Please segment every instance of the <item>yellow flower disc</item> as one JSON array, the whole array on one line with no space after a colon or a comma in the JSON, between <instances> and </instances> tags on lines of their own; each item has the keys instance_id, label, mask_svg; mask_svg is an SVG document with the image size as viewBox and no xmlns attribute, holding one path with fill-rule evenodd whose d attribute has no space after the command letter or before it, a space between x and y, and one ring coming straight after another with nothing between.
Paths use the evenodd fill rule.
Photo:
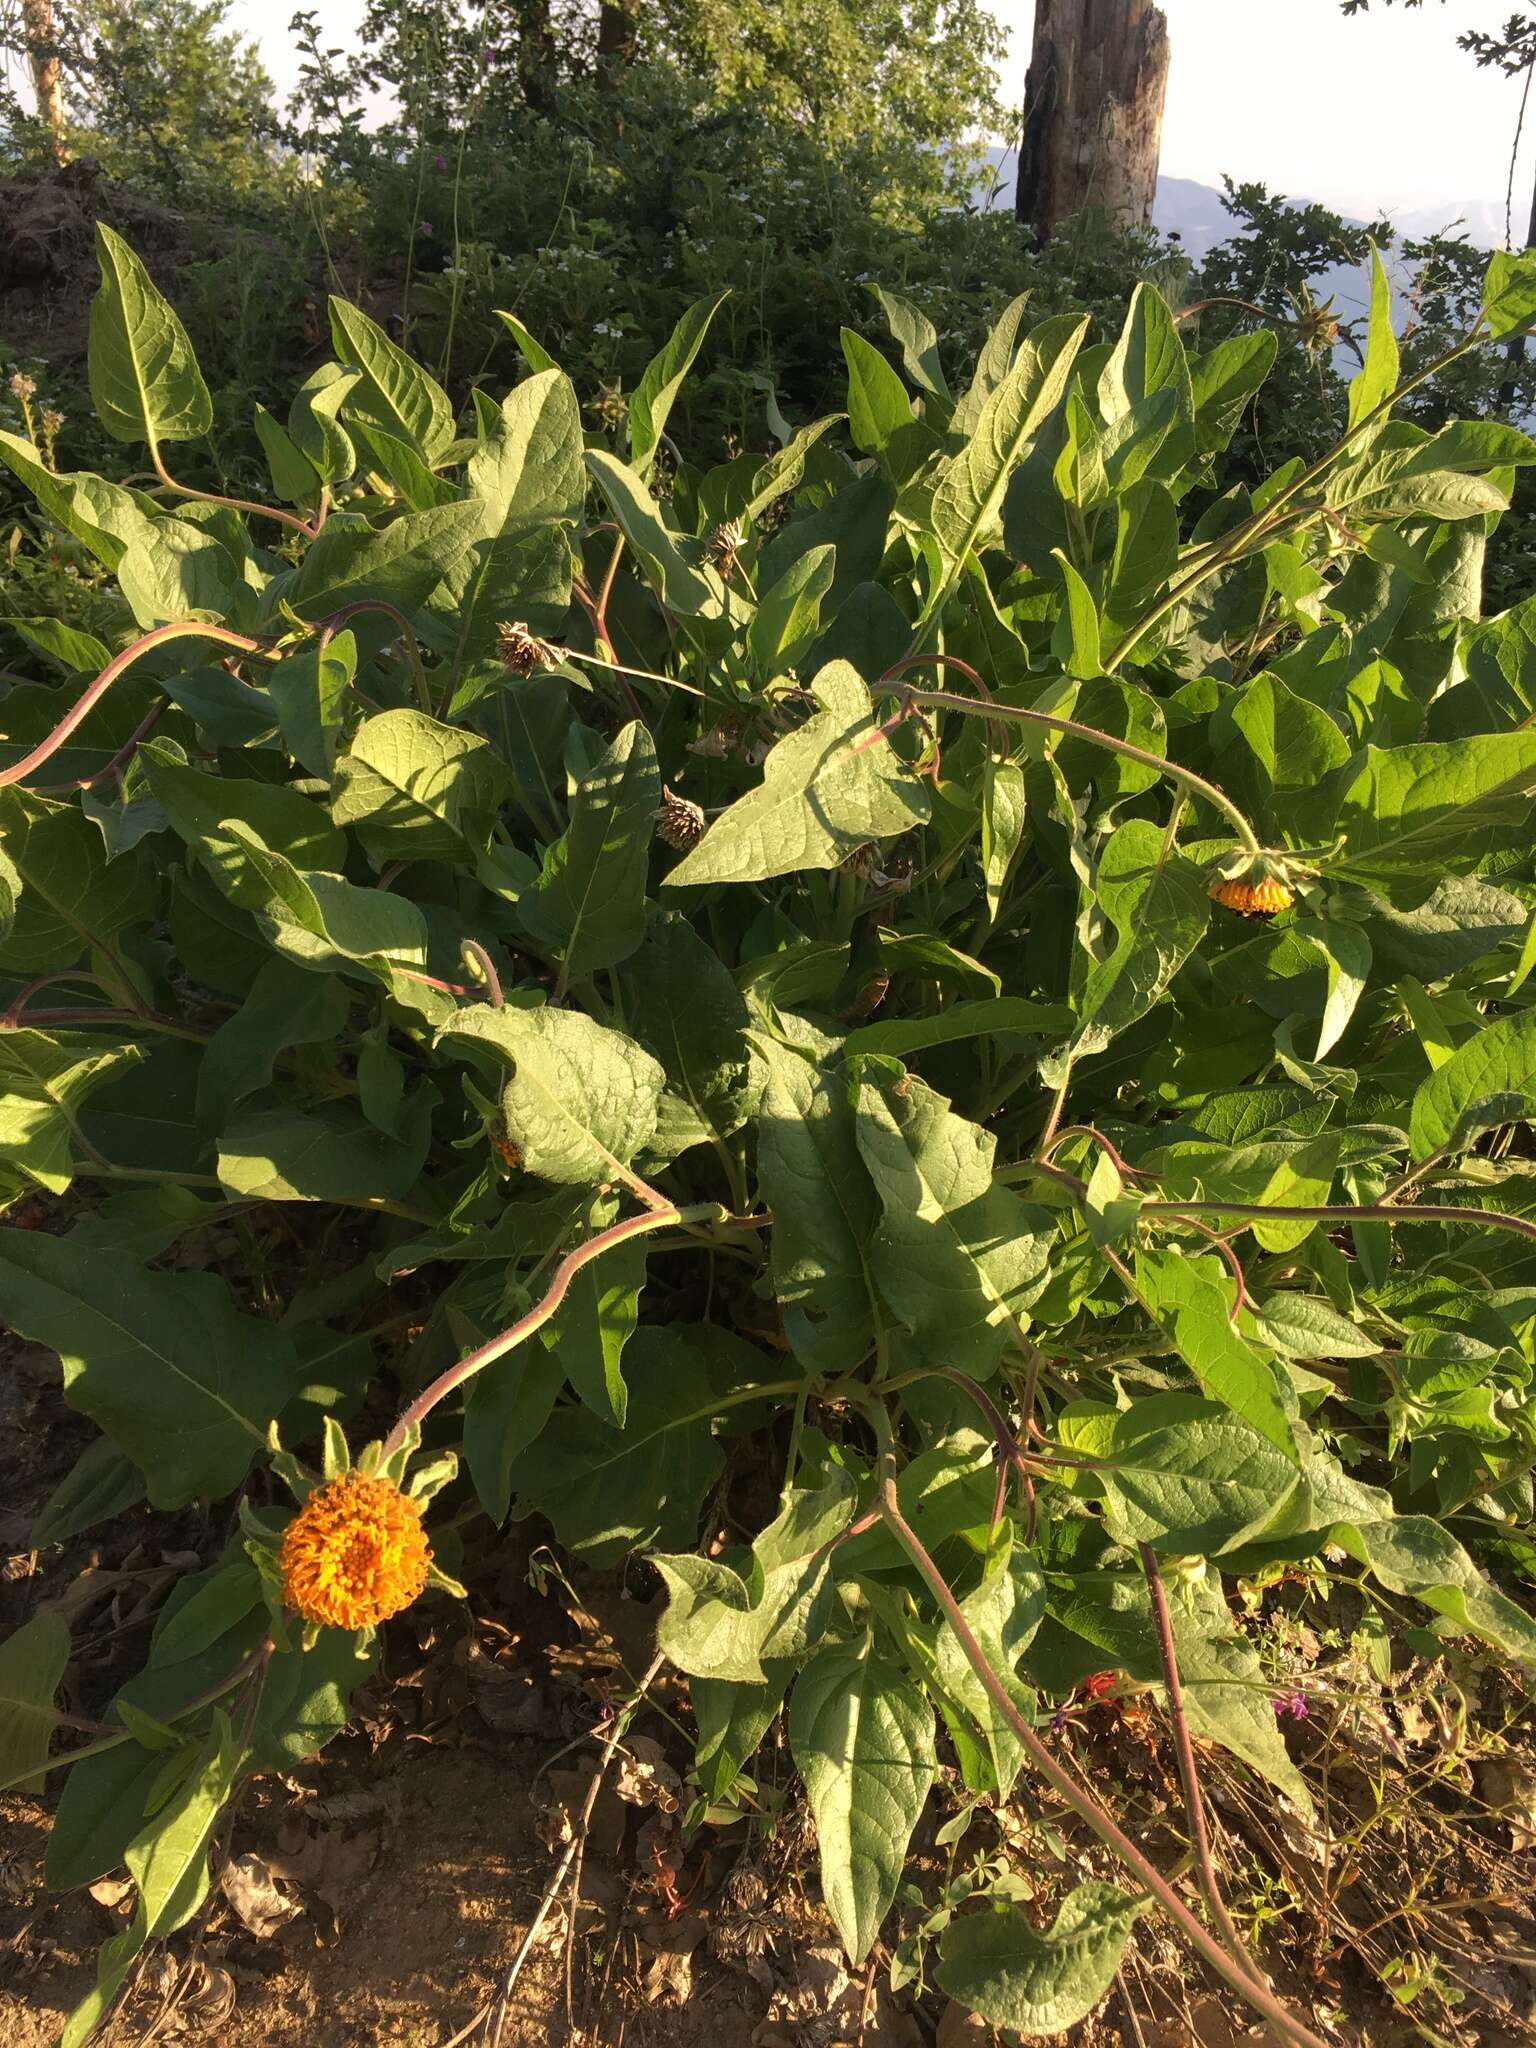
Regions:
<instances>
[{"instance_id":1,"label":"yellow flower disc","mask_svg":"<svg viewBox=\"0 0 1536 2048\"><path fill-rule=\"evenodd\" d=\"M1264 879L1257 882L1238 880L1219 881L1210 891L1212 898L1221 905L1247 917L1270 917L1294 903L1293 893L1285 884L1273 879Z\"/></svg>"},{"instance_id":2,"label":"yellow flower disc","mask_svg":"<svg viewBox=\"0 0 1536 2048\"><path fill-rule=\"evenodd\" d=\"M280 1565L286 1602L306 1621L351 1630L376 1624L404 1609L419 1596L426 1582L431 1551L421 1524L421 1507L390 1481L353 1474L338 1477L314 1491L286 1528L281 1546Z\"/></svg>"}]
</instances>

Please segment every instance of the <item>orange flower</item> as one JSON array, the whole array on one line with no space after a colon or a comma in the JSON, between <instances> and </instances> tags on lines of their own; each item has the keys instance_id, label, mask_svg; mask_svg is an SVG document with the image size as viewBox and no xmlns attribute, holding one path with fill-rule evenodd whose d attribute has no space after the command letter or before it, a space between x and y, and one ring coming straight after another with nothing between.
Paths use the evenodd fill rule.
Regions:
<instances>
[{"instance_id":1,"label":"orange flower","mask_svg":"<svg viewBox=\"0 0 1536 2048\"><path fill-rule=\"evenodd\" d=\"M401 1611L418 1597L426 1582L432 1553L421 1525L421 1507L389 1480L348 1473L316 1489L288 1525L281 1545L280 1562L285 1598L305 1621L352 1630L372 1626Z\"/></svg>"},{"instance_id":2,"label":"orange flower","mask_svg":"<svg viewBox=\"0 0 1536 2048\"><path fill-rule=\"evenodd\" d=\"M1267 918L1291 906L1294 901L1293 891L1283 883L1271 877L1255 881L1241 879L1217 881L1209 892L1216 902L1246 917Z\"/></svg>"}]
</instances>

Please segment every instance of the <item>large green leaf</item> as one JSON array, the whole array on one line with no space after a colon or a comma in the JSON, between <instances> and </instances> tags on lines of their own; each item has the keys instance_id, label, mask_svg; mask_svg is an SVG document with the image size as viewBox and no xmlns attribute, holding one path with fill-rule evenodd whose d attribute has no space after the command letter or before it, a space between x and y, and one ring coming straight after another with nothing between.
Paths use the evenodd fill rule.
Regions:
<instances>
[{"instance_id":1,"label":"large green leaf","mask_svg":"<svg viewBox=\"0 0 1536 2048\"><path fill-rule=\"evenodd\" d=\"M1043 1287L1055 1226L1048 1213L1031 1208L993 1179L994 1136L954 1113L946 1100L916 1076L888 1074L870 1068L858 1088L856 1132L860 1155L882 1202L883 1215L870 1246L871 1270L881 1293L909 1332L913 1356L924 1362L951 1364L982 1376L994 1370L1002 1350L1028 1323L1028 1306Z\"/></svg>"},{"instance_id":2,"label":"large green leaf","mask_svg":"<svg viewBox=\"0 0 1536 2048\"><path fill-rule=\"evenodd\" d=\"M1398 383L1400 354L1393 319L1393 293L1377 248L1371 244L1371 297L1366 352L1363 366L1349 387L1348 426L1356 427L1391 395Z\"/></svg>"},{"instance_id":3,"label":"large green leaf","mask_svg":"<svg viewBox=\"0 0 1536 2048\"><path fill-rule=\"evenodd\" d=\"M931 614L942 591L995 521L1010 474L1029 443L1064 394L1071 369L1087 329L1087 317L1060 316L1035 330L1020 347L1011 368L985 400L968 443L947 463L931 499L932 531L945 557L948 574L928 606Z\"/></svg>"},{"instance_id":4,"label":"large green leaf","mask_svg":"<svg viewBox=\"0 0 1536 2048\"><path fill-rule=\"evenodd\" d=\"M107 946L122 927L146 915L153 898L141 854L109 861L98 832L77 808L43 799L12 786L0 791L0 849L20 887L11 928L0 943L0 959L6 968L23 973L39 973L74 965L95 949Z\"/></svg>"},{"instance_id":5,"label":"large green leaf","mask_svg":"<svg viewBox=\"0 0 1536 2048\"><path fill-rule=\"evenodd\" d=\"M347 1202L360 1205L403 1197L418 1179L427 1151L436 1092L430 1083L420 1088L399 1113L399 1137L378 1129L349 1104L330 1104L308 1111L284 1105L245 1114L232 1121L219 1138L218 1171L220 1182L234 1194L257 1200Z\"/></svg>"},{"instance_id":6,"label":"large green leaf","mask_svg":"<svg viewBox=\"0 0 1536 2048\"><path fill-rule=\"evenodd\" d=\"M114 230L99 220L94 231L102 284L90 307L89 378L92 400L102 425L117 441L146 442L153 451L159 442L202 438L213 427L213 403L181 321L151 281L140 259Z\"/></svg>"},{"instance_id":7,"label":"large green leaf","mask_svg":"<svg viewBox=\"0 0 1536 2048\"><path fill-rule=\"evenodd\" d=\"M860 1157L853 1111L843 1081L819 1070L817 1054L830 1048L807 1032L804 1051L762 1034L754 1039L767 1071L758 1129L758 1172L762 1195L776 1217L770 1245L773 1280L790 1343L806 1368L830 1372L850 1371L867 1354L883 1315L872 1272L872 1240L880 1212L878 1199Z\"/></svg>"},{"instance_id":8,"label":"large green leaf","mask_svg":"<svg viewBox=\"0 0 1536 2048\"><path fill-rule=\"evenodd\" d=\"M700 843L665 877L668 886L713 882L756 881L806 868L833 868L858 846L870 840L895 835L927 821L930 809L928 793L879 734L867 687L851 664L840 661L824 666L810 685L821 707L808 722L775 746L766 759L762 785L736 801L706 832Z\"/></svg>"},{"instance_id":9,"label":"large green leaf","mask_svg":"<svg viewBox=\"0 0 1536 2048\"><path fill-rule=\"evenodd\" d=\"M557 1409L535 1443L511 1463L509 1478L519 1514L542 1513L550 1520L560 1541L596 1567L611 1565L632 1550L653 1546L682 1547L695 1541L700 1503L723 1469L724 1459L711 1425L717 1402L704 1356L680 1328L645 1325L636 1330L626 1353L633 1384L624 1429L615 1428L581 1405Z\"/></svg>"},{"instance_id":10,"label":"large green leaf","mask_svg":"<svg viewBox=\"0 0 1536 2048\"><path fill-rule=\"evenodd\" d=\"M904 387L884 356L857 332L845 327L840 337L848 371L848 412L850 431L856 447L869 454L879 454L900 430L913 424L912 406Z\"/></svg>"},{"instance_id":11,"label":"large green leaf","mask_svg":"<svg viewBox=\"0 0 1536 2048\"><path fill-rule=\"evenodd\" d=\"M143 1055L136 1045L111 1046L83 1033L50 1034L26 1028L0 1032L0 1161L56 1195L67 1189L77 1169L77 1109L93 1090L136 1063Z\"/></svg>"},{"instance_id":12,"label":"large green leaf","mask_svg":"<svg viewBox=\"0 0 1536 2048\"><path fill-rule=\"evenodd\" d=\"M1103 1474L1111 1525L1118 1539L1128 1544L1148 1543L1168 1554L1213 1556L1261 1536L1268 1524L1282 1515L1303 1482L1297 1465L1225 1407L1186 1395L1147 1395L1116 1417L1104 1445L1114 1469Z\"/></svg>"},{"instance_id":13,"label":"large green leaf","mask_svg":"<svg viewBox=\"0 0 1536 2048\"><path fill-rule=\"evenodd\" d=\"M498 1008L483 1004L463 1007L445 1027L442 1036L484 1044L513 1069L501 1097L507 1128L529 1172L560 1184L594 1184L612 1179L616 1164L625 1165L645 1146L655 1128L665 1076L660 1066L632 1039L574 1010L508 1005Z\"/></svg>"},{"instance_id":14,"label":"large green leaf","mask_svg":"<svg viewBox=\"0 0 1536 2048\"><path fill-rule=\"evenodd\" d=\"M267 1428L295 1390L298 1368L291 1338L272 1324L236 1311L224 1282L210 1273L147 1273L135 1259L98 1250L85 1257L67 1241L9 1229L0 1233L0 1311L19 1332L61 1354L66 1400L95 1421L145 1474L152 1506L178 1508L199 1497L218 1499L238 1486L265 1443Z\"/></svg>"},{"instance_id":15,"label":"large green leaf","mask_svg":"<svg viewBox=\"0 0 1536 2048\"><path fill-rule=\"evenodd\" d=\"M1418 1162L1447 1147L1467 1147L1478 1134L1499 1124L1527 1119L1536 1113L1536 1011L1526 1010L1486 1025L1422 1082L1413 1096L1409 1125L1413 1156Z\"/></svg>"},{"instance_id":16,"label":"large green leaf","mask_svg":"<svg viewBox=\"0 0 1536 2048\"><path fill-rule=\"evenodd\" d=\"M1032 2037L1059 2033L1085 2019L1112 1985L1140 1906L1138 1901L1115 1886L1091 1881L1079 1885L1063 1903L1050 1929L1042 1935L1017 1906L965 1914L954 1920L943 1934L935 1977L936 1984L992 2025Z\"/></svg>"},{"instance_id":17,"label":"large green leaf","mask_svg":"<svg viewBox=\"0 0 1536 2048\"><path fill-rule=\"evenodd\" d=\"M762 1089L762 1074L754 1074L746 1003L718 955L683 917L668 914L655 919L630 970L638 998L631 1024L662 1063L670 1089L691 1111L692 1129L683 1130L675 1117L667 1133L674 1147L728 1137L757 1109Z\"/></svg>"},{"instance_id":18,"label":"large green leaf","mask_svg":"<svg viewBox=\"0 0 1536 2048\"><path fill-rule=\"evenodd\" d=\"M57 1724L53 1701L69 1659L70 1633L67 1623L56 1613L42 1612L12 1632L0 1646L0 1785L10 1785L37 1774L46 1761Z\"/></svg>"},{"instance_id":19,"label":"large green leaf","mask_svg":"<svg viewBox=\"0 0 1536 2048\"><path fill-rule=\"evenodd\" d=\"M1384 751L1368 746L1359 770L1343 791L1337 820L1345 840L1343 858L1332 869L1347 878L1389 885L1405 877L1438 874L1445 866L1474 866L1492 826L1524 815L1526 793L1536 786L1536 730L1473 735L1453 742L1427 741Z\"/></svg>"},{"instance_id":20,"label":"large green leaf","mask_svg":"<svg viewBox=\"0 0 1536 2048\"><path fill-rule=\"evenodd\" d=\"M1246 1422L1294 1463L1297 1457L1294 1433L1281 1398L1279 1378L1274 1364L1240 1335L1230 1322L1225 1289L1206 1268L1210 1263L1161 1249L1145 1249L1136 1254L1136 1285L1152 1315L1160 1322L1202 1389Z\"/></svg>"},{"instance_id":21,"label":"large green leaf","mask_svg":"<svg viewBox=\"0 0 1536 2048\"><path fill-rule=\"evenodd\" d=\"M545 851L538 880L518 895L517 918L532 938L563 959L568 976L583 977L628 958L642 943L648 856L661 789L654 742L648 729L636 720L625 726L571 795L569 824L563 836Z\"/></svg>"},{"instance_id":22,"label":"large green leaf","mask_svg":"<svg viewBox=\"0 0 1536 2048\"><path fill-rule=\"evenodd\" d=\"M726 601L718 573L693 567L680 552L676 535L666 526L656 502L636 472L603 450L587 450L585 460L614 517L665 608L685 618L719 618Z\"/></svg>"},{"instance_id":23,"label":"large green leaf","mask_svg":"<svg viewBox=\"0 0 1536 2048\"><path fill-rule=\"evenodd\" d=\"M649 469L678 392L697 355L711 321L729 291L691 305L680 318L664 348L649 362L629 402L630 459L642 477Z\"/></svg>"},{"instance_id":24,"label":"large green leaf","mask_svg":"<svg viewBox=\"0 0 1536 2048\"><path fill-rule=\"evenodd\" d=\"M335 763L331 813L338 827L355 827L359 839L380 867L392 860L464 860L488 846L498 810L510 792L510 779L500 759L483 739L446 725L418 710L401 708L368 718L354 731L348 749Z\"/></svg>"},{"instance_id":25,"label":"large green leaf","mask_svg":"<svg viewBox=\"0 0 1536 2048\"><path fill-rule=\"evenodd\" d=\"M344 401L346 412L404 438L430 465L442 456L455 436L452 402L439 385L355 305L333 296L329 301L332 338L337 354L360 374Z\"/></svg>"},{"instance_id":26,"label":"large green leaf","mask_svg":"<svg viewBox=\"0 0 1536 2048\"><path fill-rule=\"evenodd\" d=\"M790 1698L789 1741L816 1824L824 1899L851 1963L862 1963L878 1936L902 1876L908 1845L928 1796L936 1768L933 1709L903 1670L878 1655L867 1636L857 1643L823 1646L801 1672Z\"/></svg>"},{"instance_id":27,"label":"large green leaf","mask_svg":"<svg viewBox=\"0 0 1536 2048\"><path fill-rule=\"evenodd\" d=\"M1114 1037L1151 1009L1202 937L1209 919L1210 903L1205 875L1191 860L1165 850L1163 833L1149 821L1137 819L1118 828L1103 851L1096 880L1099 905L1119 932L1114 948L1089 971L1080 1002L1078 1032L1072 1049L1075 1059L1103 1051Z\"/></svg>"}]
</instances>

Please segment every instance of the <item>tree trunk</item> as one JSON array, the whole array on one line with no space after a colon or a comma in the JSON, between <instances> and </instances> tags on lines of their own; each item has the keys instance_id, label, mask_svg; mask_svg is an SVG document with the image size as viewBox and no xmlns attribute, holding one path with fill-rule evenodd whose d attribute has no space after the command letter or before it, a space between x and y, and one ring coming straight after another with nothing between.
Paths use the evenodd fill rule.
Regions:
<instances>
[{"instance_id":1,"label":"tree trunk","mask_svg":"<svg viewBox=\"0 0 1536 2048\"><path fill-rule=\"evenodd\" d=\"M602 0L599 17L597 51L599 72L633 64L638 53L639 19L642 0Z\"/></svg>"},{"instance_id":2,"label":"tree trunk","mask_svg":"<svg viewBox=\"0 0 1536 2048\"><path fill-rule=\"evenodd\" d=\"M22 0L23 25L38 113L51 138L51 152L56 163L64 162L64 118L61 87L61 65L57 50L52 0Z\"/></svg>"},{"instance_id":3,"label":"tree trunk","mask_svg":"<svg viewBox=\"0 0 1536 2048\"><path fill-rule=\"evenodd\" d=\"M1044 241L1063 220L1092 205L1131 225L1149 225L1155 192L1170 49L1165 15L1151 0L1037 0L1034 37L1027 79L1016 198L1016 214Z\"/></svg>"},{"instance_id":4,"label":"tree trunk","mask_svg":"<svg viewBox=\"0 0 1536 2048\"><path fill-rule=\"evenodd\" d=\"M535 112L548 112L553 108L557 53L549 0L518 0L518 75L525 102Z\"/></svg>"}]
</instances>

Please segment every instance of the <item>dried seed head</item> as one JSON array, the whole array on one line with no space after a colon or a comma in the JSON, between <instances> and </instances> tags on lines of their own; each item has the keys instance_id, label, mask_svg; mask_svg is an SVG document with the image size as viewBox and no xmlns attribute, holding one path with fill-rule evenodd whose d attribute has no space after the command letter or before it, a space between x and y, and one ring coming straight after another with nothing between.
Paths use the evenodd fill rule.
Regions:
<instances>
[{"instance_id":1,"label":"dried seed head","mask_svg":"<svg viewBox=\"0 0 1536 2048\"><path fill-rule=\"evenodd\" d=\"M697 803L676 794L664 785L663 790L664 802L654 814L657 835L666 845L685 853L697 844L705 830L705 813Z\"/></svg>"},{"instance_id":2,"label":"dried seed head","mask_svg":"<svg viewBox=\"0 0 1536 2048\"><path fill-rule=\"evenodd\" d=\"M507 671L525 678L540 670L556 668L564 657L563 650L531 634L523 622L501 622L499 626L498 655Z\"/></svg>"},{"instance_id":3,"label":"dried seed head","mask_svg":"<svg viewBox=\"0 0 1536 2048\"><path fill-rule=\"evenodd\" d=\"M13 396L24 403L35 396L37 387L34 379L26 373L18 369L13 371L9 379L9 388Z\"/></svg>"},{"instance_id":4,"label":"dried seed head","mask_svg":"<svg viewBox=\"0 0 1536 2048\"><path fill-rule=\"evenodd\" d=\"M390 1480L350 1472L313 1491L283 1533L279 1559L285 1600L307 1622L353 1630L375 1625L411 1605L426 1584L432 1554L421 1524L421 1507Z\"/></svg>"},{"instance_id":5,"label":"dried seed head","mask_svg":"<svg viewBox=\"0 0 1536 2048\"><path fill-rule=\"evenodd\" d=\"M721 522L713 529L707 541L705 550L707 558L721 567L723 573L728 573L742 544L744 536L742 527L737 520L732 519Z\"/></svg>"}]
</instances>

